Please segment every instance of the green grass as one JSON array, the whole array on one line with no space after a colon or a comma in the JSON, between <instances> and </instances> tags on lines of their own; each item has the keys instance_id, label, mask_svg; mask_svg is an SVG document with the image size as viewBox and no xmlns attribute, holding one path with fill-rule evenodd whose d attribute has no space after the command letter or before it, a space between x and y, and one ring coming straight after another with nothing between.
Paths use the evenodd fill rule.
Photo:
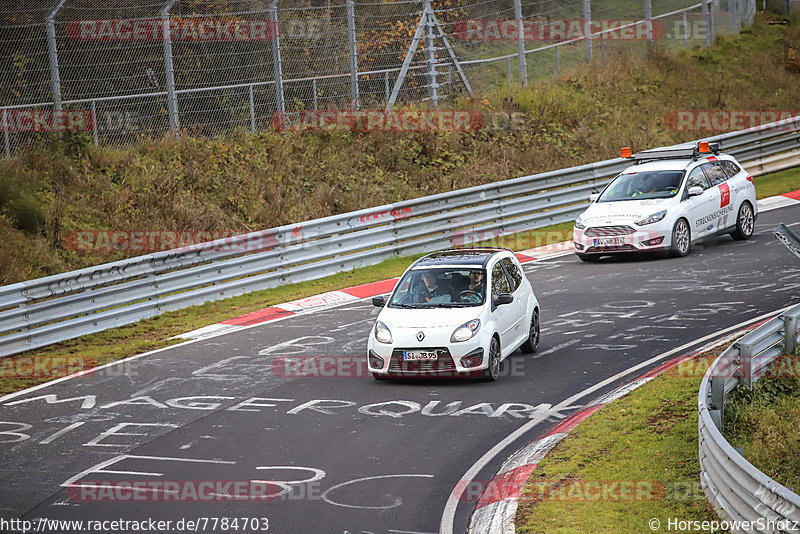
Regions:
<instances>
[{"instance_id":1,"label":"green grass","mask_svg":"<svg viewBox=\"0 0 800 534\"><path fill-rule=\"evenodd\" d=\"M757 381L752 388L744 387L737 389L726 402L724 435L733 446L742 448L744 457L763 472L786 487L793 488L796 493L800 488L800 350L792 357L784 357L775 362L768 376Z\"/></svg>"},{"instance_id":2,"label":"green grass","mask_svg":"<svg viewBox=\"0 0 800 534\"><path fill-rule=\"evenodd\" d=\"M768 25L760 14L758 23L737 37L721 37L715 47L672 50L673 42L658 43L644 59L642 43L607 42L606 59L587 66L580 58L584 51L580 45L562 49L563 71L556 77L552 55L529 54L529 88L518 87L516 61L511 62L515 82L507 88L503 62L471 72L475 87L494 87L479 97L443 101L442 107L491 113L520 112L524 129L515 131L361 133L237 132L226 137L145 139L125 147L94 147L89 136L63 136L63 140L21 149L9 160L0 161L0 281L2 285L138 255L141 251L105 253L76 251L67 238L85 230L226 232L233 235L427 195L610 158L624 145L637 150L692 140L712 133L676 131L664 119L677 110L788 110L800 100L800 33L795 25Z\"/></svg>"},{"instance_id":3,"label":"green grass","mask_svg":"<svg viewBox=\"0 0 800 534\"><path fill-rule=\"evenodd\" d=\"M663 374L625 397L606 406L579 425L543 459L533 471L520 501L516 518L517 532L548 534L582 532L605 533L634 533L651 532L648 523L653 517L661 521L662 530L666 530L668 518L703 521L717 519L700 486L697 435L697 392L707 364L723 350L716 349L698 357L698 364L682 366L684 372L675 370ZM628 494L616 489L615 482L624 483L634 490ZM595 498L593 487L607 489L605 497Z\"/></svg>"},{"instance_id":4,"label":"green grass","mask_svg":"<svg viewBox=\"0 0 800 534\"><path fill-rule=\"evenodd\" d=\"M756 189L757 198L760 199L795 191L800 190L800 168L794 168L753 178Z\"/></svg>"}]
</instances>

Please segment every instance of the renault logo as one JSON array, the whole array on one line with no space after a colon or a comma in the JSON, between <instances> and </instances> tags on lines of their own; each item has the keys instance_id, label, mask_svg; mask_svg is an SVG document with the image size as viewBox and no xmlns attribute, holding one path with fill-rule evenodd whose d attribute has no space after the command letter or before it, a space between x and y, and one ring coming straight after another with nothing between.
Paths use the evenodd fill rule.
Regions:
<instances>
[{"instance_id":1,"label":"renault logo","mask_svg":"<svg viewBox=\"0 0 800 534\"><path fill-rule=\"evenodd\" d=\"M422 342L425 337L425 334L421 331L416 334L416 337L419 342Z\"/></svg>"}]
</instances>

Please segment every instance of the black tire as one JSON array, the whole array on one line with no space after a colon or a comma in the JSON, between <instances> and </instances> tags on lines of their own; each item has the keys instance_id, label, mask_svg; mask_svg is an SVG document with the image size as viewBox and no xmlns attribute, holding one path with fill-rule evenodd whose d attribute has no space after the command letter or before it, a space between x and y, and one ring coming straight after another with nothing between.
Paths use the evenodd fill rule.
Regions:
<instances>
[{"instance_id":1,"label":"black tire","mask_svg":"<svg viewBox=\"0 0 800 534\"><path fill-rule=\"evenodd\" d=\"M595 263L599 261L600 257L600 255L594 254L586 254L576 253L576 254L581 261Z\"/></svg>"},{"instance_id":2,"label":"black tire","mask_svg":"<svg viewBox=\"0 0 800 534\"><path fill-rule=\"evenodd\" d=\"M743 202L737 214L737 218L736 229L730 234L734 240L747 240L751 238L754 231L755 221L753 209L752 205L748 202Z\"/></svg>"},{"instance_id":3,"label":"black tire","mask_svg":"<svg viewBox=\"0 0 800 534\"><path fill-rule=\"evenodd\" d=\"M670 255L674 257L682 257L688 255L691 249L691 234L688 222L684 219L679 219L675 224L672 233L672 240L671 244Z\"/></svg>"},{"instance_id":4,"label":"black tire","mask_svg":"<svg viewBox=\"0 0 800 534\"><path fill-rule=\"evenodd\" d=\"M540 338L539 308L534 310L531 318L531 322L529 330L529 338L521 345L520 349L525 353L533 353L537 350Z\"/></svg>"},{"instance_id":5,"label":"black tire","mask_svg":"<svg viewBox=\"0 0 800 534\"><path fill-rule=\"evenodd\" d=\"M489 358L488 367L482 373L482 379L486 381L495 381L499 378L500 358L500 345L497 337L492 337L489 350Z\"/></svg>"}]
</instances>

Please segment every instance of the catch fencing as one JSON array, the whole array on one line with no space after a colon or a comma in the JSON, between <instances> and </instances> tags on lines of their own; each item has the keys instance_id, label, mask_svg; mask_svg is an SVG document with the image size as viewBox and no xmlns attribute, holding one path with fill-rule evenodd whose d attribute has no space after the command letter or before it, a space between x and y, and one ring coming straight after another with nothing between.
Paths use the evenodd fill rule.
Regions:
<instances>
[{"instance_id":1,"label":"catch fencing","mask_svg":"<svg viewBox=\"0 0 800 534\"><path fill-rule=\"evenodd\" d=\"M212 4L195 0L150 0L126 1L58 0L53 4L36 1L0 8L0 106L5 156L24 144L51 140L54 132L82 132L96 143L116 145L180 130L193 135L225 134L239 128L255 132L275 128L282 113L312 110L375 110L415 101L435 107L461 95L476 94L507 85L524 85L586 61L601 61L609 55L644 55L655 45L674 47L710 44L718 32L736 32L753 23L757 0L530 0L396 0L391 2L343 0L221 0Z\"/></svg>"},{"instance_id":2,"label":"catch fencing","mask_svg":"<svg viewBox=\"0 0 800 534\"><path fill-rule=\"evenodd\" d=\"M733 528L735 533L766 532L795 532L800 524L800 496L769 477L746 460L725 438L721 432L726 398L732 390L743 384L751 385L763 375L773 361L785 353L793 354L798 340L800 315L800 304L788 310L749 333L727 348L712 365L704 377L699 392L699 451L701 484L709 501L722 519L750 523L752 528Z\"/></svg>"},{"instance_id":3,"label":"catch fencing","mask_svg":"<svg viewBox=\"0 0 800 534\"><path fill-rule=\"evenodd\" d=\"M486 240L572 220L585 209L590 194L606 185L611 178L630 165L630 161L619 158L537 174L328 217L143 256L0 287L0 357L119 326L173 310L294 282L306 281L377 263L386 259L445 248L470 246ZM756 176L760 169L778 170L800 164L800 116L755 128L723 134L706 140L719 142L723 151L735 156Z\"/></svg>"}]
</instances>

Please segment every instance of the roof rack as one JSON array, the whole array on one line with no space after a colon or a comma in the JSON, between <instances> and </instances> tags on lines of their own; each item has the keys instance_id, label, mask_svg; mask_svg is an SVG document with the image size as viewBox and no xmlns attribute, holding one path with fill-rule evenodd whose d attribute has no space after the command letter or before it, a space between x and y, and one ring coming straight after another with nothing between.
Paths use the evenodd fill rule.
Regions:
<instances>
[{"instance_id":1,"label":"roof rack","mask_svg":"<svg viewBox=\"0 0 800 534\"><path fill-rule=\"evenodd\" d=\"M629 149L623 149L623 158L634 160L634 165L648 161L674 159L698 159L706 156L710 154L718 155L720 151L719 143L699 142L693 146L669 147L649 150L630 155Z\"/></svg>"}]
</instances>

